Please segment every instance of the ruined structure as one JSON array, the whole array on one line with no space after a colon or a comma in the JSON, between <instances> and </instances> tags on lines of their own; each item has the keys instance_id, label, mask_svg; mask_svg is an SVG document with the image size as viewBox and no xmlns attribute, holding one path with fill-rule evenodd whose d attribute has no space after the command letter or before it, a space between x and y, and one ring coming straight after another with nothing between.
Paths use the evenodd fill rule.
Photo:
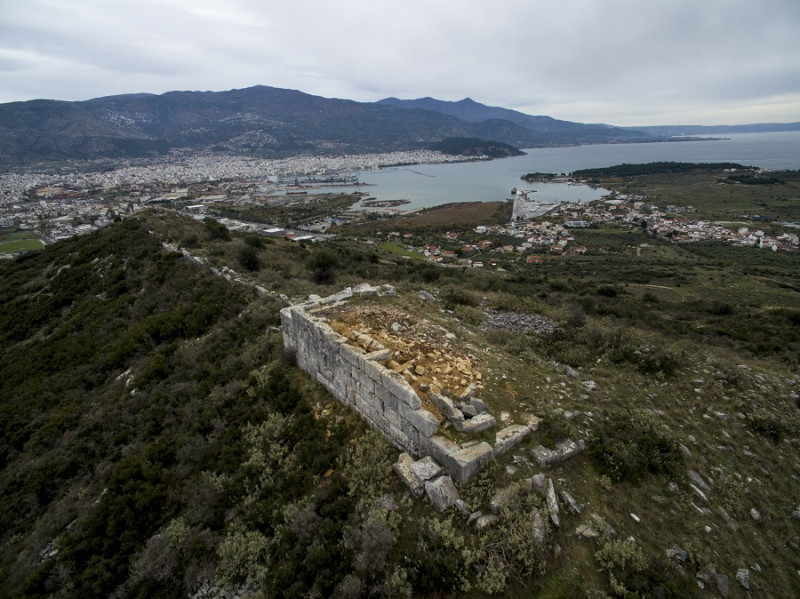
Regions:
<instances>
[{"instance_id":1,"label":"ruined structure","mask_svg":"<svg viewBox=\"0 0 800 599\"><path fill-rule=\"evenodd\" d=\"M472 395L481 388L480 373L471 372L464 364L465 358L454 359L454 366L442 363L441 353L431 347L420 350L419 359L405 359L400 351L388 347L374 336L342 325L337 319L346 313L345 304L355 293L349 288L338 294L325 298L312 297L308 302L284 308L281 312L282 328L285 348L295 354L299 366L309 373L343 403L353 408L370 424L381 431L398 446L413 456L429 456L446 469L455 481L468 480L483 465L521 441L532 429L531 425L512 425L496 433L494 445L482 440L463 439L465 434L482 432L495 427L496 423L483 402ZM356 288L355 294L394 293L392 288L363 285ZM457 400L445 397L441 379L455 381L447 387L452 391L454 384L460 392ZM459 433L447 436L440 428L446 417ZM401 331L404 326L393 321L389 330Z\"/></svg>"}]
</instances>

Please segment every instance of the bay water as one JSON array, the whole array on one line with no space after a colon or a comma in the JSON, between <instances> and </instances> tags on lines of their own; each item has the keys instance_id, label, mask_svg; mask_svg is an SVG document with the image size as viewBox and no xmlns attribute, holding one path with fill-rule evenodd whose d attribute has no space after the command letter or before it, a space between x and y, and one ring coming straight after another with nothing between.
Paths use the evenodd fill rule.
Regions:
<instances>
[{"instance_id":1,"label":"bay water","mask_svg":"<svg viewBox=\"0 0 800 599\"><path fill-rule=\"evenodd\" d=\"M359 173L360 182L370 185L359 189L380 200L409 200L407 204L398 207L402 210L411 210L449 203L480 201L501 201L511 197L512 188L532 189L538 192L531 198L540 203L571 202L584 202L600 199L606 190L562 184L526 183L520 179L525 174L535 172L566 174L579 169L607 167L625 163L643 163L663 161L686 162L731 162L768 169L800 169L800 132L774 132L768 133L728 134L717 139L650 143L589 145L569 147L526 149L526 155L488 161L397 167Z\"/></svg>"}]
</instances>

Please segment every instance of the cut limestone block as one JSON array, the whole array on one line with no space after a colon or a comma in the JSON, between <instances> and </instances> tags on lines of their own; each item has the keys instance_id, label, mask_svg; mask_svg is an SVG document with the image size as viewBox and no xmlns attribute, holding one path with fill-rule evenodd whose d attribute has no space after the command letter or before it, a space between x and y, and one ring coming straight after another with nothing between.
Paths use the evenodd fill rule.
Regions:
<instances>
[{"instance_id":1,"label":"cut limestone block","mask_svg":"<svg viewBox=\"0 0 800 599\"><path fill-rule=\"evenodd\" d=\"M460 497L451 477L445 475L430 481L425 481L425 490L432 503L435 510L441 512L454 505Z\"/></svg>"},{"instance_id":2,"label":"cut limestone block","mask_svg":"<svg viewBox=\"0 0 800 599\"><path fill-rule=\"evenodd\" d=\"M497 432L495 438L494 451L497 456L503 455L524 439L531 431L531 427L525 425L515 424L507 427Z\"/></svg>"}]
</instances>

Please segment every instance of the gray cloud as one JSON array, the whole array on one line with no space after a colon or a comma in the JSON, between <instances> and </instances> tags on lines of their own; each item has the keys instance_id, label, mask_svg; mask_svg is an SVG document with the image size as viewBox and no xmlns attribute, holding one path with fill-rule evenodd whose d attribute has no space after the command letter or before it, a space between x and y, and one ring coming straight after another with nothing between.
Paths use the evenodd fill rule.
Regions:
<instances>
[{"instance_id":1,"label":"gray cloud","mask_svg":"<svg viewBox=\"0 0 800 599\"><path fill-rule=\"evenodd\" d=\"M292 2L264 0L71 0L0 0L0 102L37 98L78 99L141 91L159 93L175 89L222 90L260 84L297 89L319 95L369 101L392 95L407 98L429 95L454 101L468 96L482 102L581 122L606 122L623 125L693 123L706 124L800 120L800 3L795 0L649 0L561 0L557 1L503 0L406 0L401 3L372 0L296 0Z\"/></svg>"}]
</instances>

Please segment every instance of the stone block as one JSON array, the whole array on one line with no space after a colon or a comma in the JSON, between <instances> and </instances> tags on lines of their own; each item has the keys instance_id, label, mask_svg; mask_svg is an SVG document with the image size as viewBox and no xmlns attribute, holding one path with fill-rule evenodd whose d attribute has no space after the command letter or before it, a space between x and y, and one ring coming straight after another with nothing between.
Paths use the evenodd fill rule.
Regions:
<instances>
[{"instance_id":1,"label":"stone block","mask_svg":"<svg viewBox=\"0 0 800 599\"><path fill-rule=\"evenodd\" d=\"M414 496L420 497L424 491L424 482L416 475L412 469L414 462L413 457L404 451L399 457L398 461L393 464L393 470L397 475L409 488Z\"/></svg>"},{"instance_id":2,"label":"stone block","mask_svg":"<svg viewBox=\"0 0 800 599\"><path fill-rule=\"evenodd\" d=\"M365 354L364 358L371 361L375 361L380 362L389 360L391 357L391 350L385 348L379 350L373 351L369 353Z\"/></svg>"},{"instance_id":3,"label":"stone block","mask_svg":"<svg viewBox=\"0 0 800 599\"><path fill-rule=\"evenodd\" d=\"M439 420L431 413L424 409L416 409L404 413L401 409L401 414L408 420L410 424L424 436L429 437L435 434L439 428Z\"/></svg>"},{"instance_id":4,"label":"stone block","mask_svg":"<svg viewBox=\"0 0 800 599\"><path fill-rule=\"evenodd\" d=\"M487 430L494 427L496 423L495 417L485 411L484 413L480 414L473 418L464 421L459 429L462 432L466 434L473 434Z\"/></svg>"},{"instance_id":5,"label":"stone block","mask_svg":"<svg viewBox=\"0 0 800 599\"><path fill-rule=\"evenodd\" d=\"M455 405L451 399L443 395L434 392L430 392L429 397L433 403L445 418L457 425L464 421L464 415Z\"/></svg>"},{"instance_id":6,"label":"stone block","mask_svg":"<svg viewBox=\"0 0 800 599\"><path fill-rule=\"evenodd\" d=\"M413 473L423 482L433 479L443 473L442 466L437 463L434 459L429 456L426 456L414 462L410 466Z\"/></svg>"},{"instance_id":7,"label":"stone block","mask_svg":"<svg viewBox=\"0 0 800 599\"><path fill-rule=\"evenodd\" d=\"M441 512L454 505L459 498L458 492L450 476L440 476L434 480L425 482L425 490L432 503L435 510Z\"/></svg>"},{"instance_id":8,"label":"stone block","mask_svg":"<svg viewBox=\"0 0 800 599\"><path fill-rule=\"evenodd\" d=\"M551 521L555 527L560 527L559 510L559 506L552 479L547 478L546 502Z\"/></svg>"},{"instance_id":9,"label":"stone block","mask_svg":"<svg viewBox=\"0 0 800 599\"><path fill-rule=\"evenodd\" d=\"M482 442L463 448L439 435L435 435L423 441L423 448L448 470L453 478L460 483L472 477L484 464L492 460L494 456L493 448L487 442Z\"/></svg>"},{"instance_id":10,"label":"stone block","mask_svg":"<svg viewBox=\"0 0 800 599\"><path fill-rule=\"evenodd\" d=\"M496 433L494 446L495 456L502 456L519 443L531 432L531 427L519 424L515 424L504 428Z\"/></svg>"}]
</instances>

